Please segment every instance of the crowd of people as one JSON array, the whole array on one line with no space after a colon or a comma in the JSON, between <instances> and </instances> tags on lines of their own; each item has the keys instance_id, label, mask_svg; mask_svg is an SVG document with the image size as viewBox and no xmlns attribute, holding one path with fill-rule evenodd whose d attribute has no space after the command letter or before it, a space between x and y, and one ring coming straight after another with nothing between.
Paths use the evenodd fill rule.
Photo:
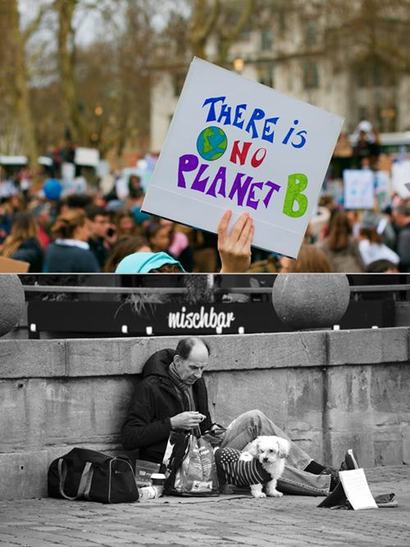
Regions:
<instances>
[{"instance_id":1,"label":"crowd of people","mask_svg":"<svg viewBox=\"0 0 410 547\"><path fill-rule=\"evenodd\" d=\"M123 258L136 253L151 253L166 253L182 266L178 271L195 272L213 272L221 270L221 258L217 248L218 239L216 235L178 224L168 220L147 215L131 199L121 202L121 207L110 208L110 202L98 192L90 194L73 194L58 200L48 200L43 196L15 194L3 199L0 205L0 255L29 263L29 272L63 273L100 272L115 272ZM253 248L249 265L245 260L240 271L261 272L410 272L410 201L393 196L391 205L379 213L342 210L329 195L323 194L320 199L318 211L309 224L297 261ZM132 185L137 184L133 176Z\"/></svg>"},{"instance_id":2,"label":"crowd of people","mask_svg":"<svg viewBox=\"0 0 410 547\"><path fill-rule=\"evenodd\" d=\"M32 186L23 191L18 183L14 183L15 191L0 198L0 256L28 262L30 273L83 273L116 272L121 261L130 255L134 255L134 265L145 257L154 254L158 267L158 258L166 257L159 271L213 272L217 271L228 272L246 269L250 251L252 223L248 214L238 220L237 227L241 228L236 235L234 229L227 238L227 226L229 219L225 214L221 220L219 236L177 224L169 220L149 215L141 211L144 193L139 176L131 175L128 180L128 193L120 199L115 186L105 195L98 189L82 193L71 193L65 196L59 196L54 192L51 198L44 190L48 182L35 192ZM245 265L240 264L245 253ZM148 270L135 269L134 273Z\"/></svg>"},{"instance_id":3,"label":"crowd of people","mask_svg":"<svg viewBox=\"0 0 410 547\"><path fill-rule=\"evenodd\" d=\"M141 210L145 192L139 176L131 173L119 186L114 179L110 188L102 181L82 192L74 191L64 193L63 185L53 178L38 185L30 184L28 170L23 170L12 177L0 177L0 255L29 263L29 272L61 273L106 272L134 273L152 271L221 272L375 272L410 272L410 200L392 194L390 204L380 211L376 208L372 211L345 210L330 193L321 195L316 213L309 223L297 260L251 247L253 231L250 215L245 215L233 240L229 238L227 216L220 219L219 234L213 234L147 214ZM360 166L366 167L378 157L373 137L367 142L364 127L359 132L354 155L347 149L350 145L341 134L331 167L337 168L337 159L357 158L360 152Z\"/></svg>"}]
</instances>

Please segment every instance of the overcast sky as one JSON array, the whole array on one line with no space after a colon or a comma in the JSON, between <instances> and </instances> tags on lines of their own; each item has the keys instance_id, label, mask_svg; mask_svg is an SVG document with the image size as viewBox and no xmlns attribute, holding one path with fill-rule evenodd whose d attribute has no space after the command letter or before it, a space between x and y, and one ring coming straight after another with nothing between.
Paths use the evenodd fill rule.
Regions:
<instances>
[{"instance_id":1,"label":"overcast sky","mask_svg":"<svg viewBox=\"0 0 410 547\"><path fill-rule=\"evenodd\" d=\"M95 26L98 25L99 19L98 14L85 10L77 10L75 24L77 31L77 42L81 44L85 45L93 41L96 36ZM26 26L29 21L35 17L40 6L46 4L52 4L53 0L19 0L19 8L23 27Z\"/></svg>"},{"instance_id":2,"label":"overcast sky","mask_svg":"<svg viewBox=\"0 0 410 547\"><path fill-rule=\"evenodd\" d=\"M99 14L94 11L83 9L76 9L74 22L76 30L76 39L78 44L86 45L93 41L97 36L97 29L99 28L100 18ZM186 15L189 13L188 3L183 0L151 0L156 9L158 6L158 12L151 21L154 27L159 31L163 27L167 18L168 10L177 8ZM47 4L51 5L54 0L18 0L23 28L31 20L35 17L40 6ZM123 20L120 10L118 10L115 22L120 26ZM117 0L105 0L113 5Z\"/></svg>"}]
</instances>

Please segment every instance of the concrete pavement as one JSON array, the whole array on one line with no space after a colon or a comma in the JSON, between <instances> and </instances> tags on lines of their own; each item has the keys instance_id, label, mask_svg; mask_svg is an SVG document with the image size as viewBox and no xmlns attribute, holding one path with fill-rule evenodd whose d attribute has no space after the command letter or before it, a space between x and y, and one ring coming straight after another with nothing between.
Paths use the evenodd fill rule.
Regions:
<instances>
[{"instance_id":1,"label":"concrete pavement","mask_svg":"<svg viewBox=\"0 0 410 547\"><path fill-rule=\"evenodd\" d=\"M357 511L320 509L316 507L322 498L286 496L281 499L256 500L249 497L238 497L234 499L220 498L199 501L172 497L142 503L109 505L86 502L72 502L44 498L37 499L0 502L0 546L50 547L55 546L92 547L98 545L109 546L193 546L197 547L246 545L258 547L285 546L342 546L347 545L360 547L379 546L410 546L410 465L367 468L366 473L373 494L395 492L399 503L397 508Z\"/></svg>"}]
</instances>

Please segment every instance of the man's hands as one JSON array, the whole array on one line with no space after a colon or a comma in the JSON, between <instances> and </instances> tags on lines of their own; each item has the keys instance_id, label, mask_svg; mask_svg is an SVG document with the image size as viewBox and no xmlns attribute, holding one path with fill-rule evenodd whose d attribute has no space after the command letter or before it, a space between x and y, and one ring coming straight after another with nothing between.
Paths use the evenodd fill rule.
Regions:
<instances>
[{"instance_id":1,"label":"man's hands","mask_svg":"<svg viewBox=\"0 0 410 547\"><path fill-rule=\"evenodd\" d=\"M172 429L191 429L197 426L204 420L206 416L196 411L185 411L170 418L171 425Z\"/></svg>"},{"instance_id":2,"label":"man's hands","mask_svg":"<svg viewBox=\"0 0 410 547\"><path fill-rule=\"evenodd\" d=\"M254 228L251 216L247 213L243 212L228 235L227 230L233 212L229 210L224 213L218 225L218 251L221 259L222 267L220 273L240 273L244 272L249 268L251 261L251 245L254 233Z\"/></svg>"}]
</instances>

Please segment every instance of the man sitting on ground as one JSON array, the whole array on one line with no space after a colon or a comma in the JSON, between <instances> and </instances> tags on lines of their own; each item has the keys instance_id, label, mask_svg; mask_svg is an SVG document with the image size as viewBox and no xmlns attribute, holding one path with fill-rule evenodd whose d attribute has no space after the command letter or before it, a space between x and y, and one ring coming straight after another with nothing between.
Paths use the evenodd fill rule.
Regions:
<instances>
[{"instance_id":1,"label":"man sitting on ground","mask_svg":"<svg viewBox=\"0 0 410 547\"><path fill-rule=\"evenodd\" d=\"M206 385L202 376L209 362L210 348L204 340L192 337L181 340L178 344L176 350L166 349L155 352L143 366L142 379L138 385L122 430L122 439L125 450L140 449L140 459L161 463L171 430L189 430L198 426L202 434L220 431L220 426L213 423L209 411ZM284 473L280 479L288 490L296 494L313 495L327 495L337 483L337 474L313 460L308 454L291 441L291 447ZM220 436L219 443L221 448L229 447L241 450L259 435L275 435L288 438L286 434L259 410L252 410L237 417Z\"/></svg>"}]
</instances>

